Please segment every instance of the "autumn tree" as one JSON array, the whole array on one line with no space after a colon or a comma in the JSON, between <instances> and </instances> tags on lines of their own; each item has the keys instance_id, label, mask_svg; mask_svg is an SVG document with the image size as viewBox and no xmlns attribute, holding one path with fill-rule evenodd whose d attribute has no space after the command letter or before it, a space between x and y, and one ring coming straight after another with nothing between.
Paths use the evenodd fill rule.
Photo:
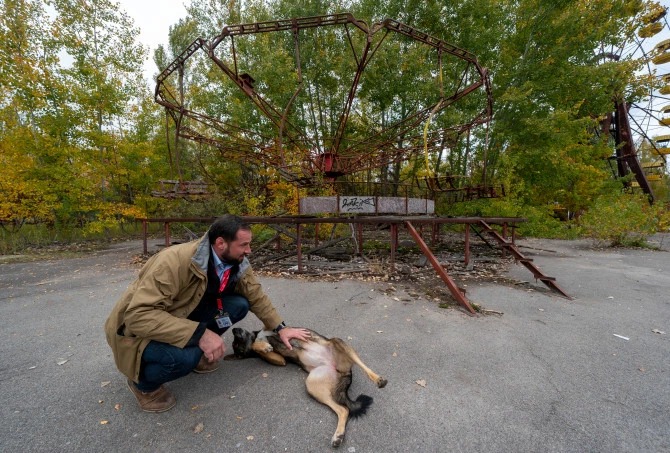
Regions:
<instances>
[{"instance_id":1,"label":"autumn tree","mask_svg":"<svg viewBox=\"0 0 670 453\"><path fill-rule=\"evenodd\" d=\"M50 178L45 176L42 171L47 155L57 150L63 131L57 117L58 103L66 91L56 80L58 58L56 49L46 37L51 35L48 17L42 2L27 0L8 0L0 3L0 220L18 225L28 221L54 222L57 197L50 185ZM53 131L51 136L45 131Z\"/></svg>"},{"instance_id":2,"label":"autumn tree","mask_svg":"<svg viewBox=\"0 0 670 453\"><path fill-rule=\"evenodd\" d=\"M104 0L77 1L57 0L49 3L50 10L45 10L44 2L24 0L2 2L0 56L2 99L0 115L1 147L0 189L4 192L0 206L0 219L20 224L26 220L57 225L87 226L93 230L116 223L123 215L135 216L142 213L133 206L137 197L150 192L153 179L162 172L163 152L151 143L161 131L157 107L151 100L142 72L142 63L147 51L136 41L139 31L117 4Z\"/></svg>"},{"instance_id":3,"label":"autumn tree","mask_svg":"<svg viewBox=\"0 0 670 453\"><path fill-rule=\"evenodd\" d=\"M507 13L503 16L505 32L497 43L499 56L492 66L496 109L493 150L509 159L517 194L529 204L540 205L553 201L559 202L572 211L583 210L602 189L608 178L604 161L612 152L606 141L597 139L594 133L604 115L611 110L618 87L634 87L641 82L633 77L640 62L620 61L603 62L597 58L597 51L604 45L619 47L627 36L631 22L643 9L643 3L636 1L560 1L529 0L518 2L501 2Z\"/></svg>"}]
</instances>

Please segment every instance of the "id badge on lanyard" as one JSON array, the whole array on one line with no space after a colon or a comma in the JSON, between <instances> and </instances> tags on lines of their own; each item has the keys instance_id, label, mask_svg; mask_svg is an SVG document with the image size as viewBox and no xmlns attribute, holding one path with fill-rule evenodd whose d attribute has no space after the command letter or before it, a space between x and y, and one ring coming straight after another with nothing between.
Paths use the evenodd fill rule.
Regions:
<instances>
[{"instance_id":1,"label":"id badge on lanyard","mask_svg":"<svg viewBox=\"0 0 670 453\"><path fill-rule=\"evenodd\" d=\"M223 310L222 294L224 290L229 279L231 269L229 267L224 273L221 282L217 299L217 304L218 312L215 318L216 323L219 328L223 329L231 327L232 323L229 314Z\"/></svg>"}]
</instances>

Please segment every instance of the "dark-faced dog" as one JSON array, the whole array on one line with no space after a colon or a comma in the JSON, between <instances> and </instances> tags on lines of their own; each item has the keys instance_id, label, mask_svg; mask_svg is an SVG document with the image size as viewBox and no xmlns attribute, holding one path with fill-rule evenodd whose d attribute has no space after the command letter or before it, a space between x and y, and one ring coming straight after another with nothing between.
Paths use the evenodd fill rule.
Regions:
<instances>
[{"instance_id":1,"label":"dark-faced dog","mask_svg":"<svg viewBox=\"0 0 670 453\"><path fill-rule=\"evenodd\" d=\"M331 445L338 448L342 443L348 418L363 415L372 402L372 398L366 395L361 395L354 401L349 398L348 391L352 378L352 366L357 364L380 389L387 385L387 380L378 375L364 364L352 347L339 338L326 338L310 329L311 337L309 341L291 340L292 351L285 346L277 334L270 331L264 331L252 333L240 328L233 328L234 337L233 348L236 358L244 358L260 355L270 362L279 365L285 364L284 358L297 364L309 373L305 382L308 394L315 399L331 408L338 416L337 428L332 438Z\"/></svg>"}]
</instances>

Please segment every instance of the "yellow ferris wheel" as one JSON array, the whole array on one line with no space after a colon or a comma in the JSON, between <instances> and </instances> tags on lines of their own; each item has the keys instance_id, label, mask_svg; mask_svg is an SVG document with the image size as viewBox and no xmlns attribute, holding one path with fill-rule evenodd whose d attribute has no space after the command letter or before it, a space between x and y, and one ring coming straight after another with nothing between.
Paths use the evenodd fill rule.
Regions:
<instances>
[{"instance_id":1,"label":"yellow ferris wheel","mask_svg":"<svg viewBox=\"0 0 670 453\"><path fill-rule=\"evenodd\" d=\"M668 8L656 2L649 11L637 18L635 30L620 49L601 50L601 54L616 60L625 59L640 59L653 82L649 83L646 94L640 100L628 102L626 99L616 100L613 111L603 122L603 129L609 132L613 139L615 152L609 161L617 164L611 168L615 176L622 178L628 188L632 190L640 190L649 196L650 201L654 201L654 188L656 184L662 184L668 174L668 157L670 153L670 28L668 24ZM623 178L631 174L633 178Z\"/></svg>"}]
</instances>

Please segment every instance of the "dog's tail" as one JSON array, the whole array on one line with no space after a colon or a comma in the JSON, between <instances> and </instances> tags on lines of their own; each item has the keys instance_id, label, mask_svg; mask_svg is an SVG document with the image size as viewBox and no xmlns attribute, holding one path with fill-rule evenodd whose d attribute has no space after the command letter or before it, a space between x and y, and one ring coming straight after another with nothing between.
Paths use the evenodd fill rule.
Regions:
<instances>
[{"instance_id":1,"label":"dog's tail","mask_svg":"<svg viewBox=\"0 0 670 453\"><path fill-rule=\"evenodd\" d=\"M350 400L352 399L347 398L347 406L349 410L349 418L356 418L366 414L367 411L373 402L373 398L367 395L362 394L357 397L355 401Z\"/></svg>"},{"instance_id":2,"label":"dog's tail","mask_svg":"<svg viewBox=\"0 0 670 453\"><path fill-rule=\"evenodd\" d=\"M334 399L340 404L346 406L349 410L349 418L356 418L365 414L373 402L373 398L367 395L360 394L354 402L349 396L348 393L352 378L351 372L350 372L341 378L334 392Z\"/></svg>"}]
</instances>

